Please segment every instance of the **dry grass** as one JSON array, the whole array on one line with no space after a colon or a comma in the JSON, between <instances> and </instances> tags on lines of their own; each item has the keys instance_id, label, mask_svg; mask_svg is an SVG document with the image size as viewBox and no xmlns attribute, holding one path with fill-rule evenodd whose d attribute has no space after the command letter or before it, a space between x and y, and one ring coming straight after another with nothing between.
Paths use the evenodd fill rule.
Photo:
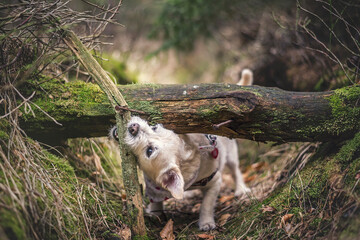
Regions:
<instances>
[{"instance_id":1,"label":"dry grass","mask_svg":"<svg viewBox=\"0 0 360 240\"><path fill-rule=\"evenodd\" d=\"M34 115L34 108L41 109L31 101L36 93L27 93L20 88L27 82L37 78L43 73L55 77L63 77L66 72L79 70L78 66L61 41L62 28L88 26L81 40L91 49L96 49L100 43L98 39L105 27L112 19L120 7L121 2L115 6L101 7L89 3L94 12L76 12L68 7L68 1L22 1L17 3L7 2L0 4L0 44L1 48L0 55L0 176L0 237L6 239L92 239L111 229L122 226L121 220L122 200L117 184L119 180L111 179L103 168L101 162L104 156L95 155L96 149L100 149L95 142L91 144L91 150L96 158L93 162L97 174L90 179L77 176L77 169L70 165L70 157L62 155L50 146L42 145L35 141L28 138L19 124L19 118L23 115L29 114ZM57 124L62 125L45 112L43 112Z\"/></svg>"}]
</instances>

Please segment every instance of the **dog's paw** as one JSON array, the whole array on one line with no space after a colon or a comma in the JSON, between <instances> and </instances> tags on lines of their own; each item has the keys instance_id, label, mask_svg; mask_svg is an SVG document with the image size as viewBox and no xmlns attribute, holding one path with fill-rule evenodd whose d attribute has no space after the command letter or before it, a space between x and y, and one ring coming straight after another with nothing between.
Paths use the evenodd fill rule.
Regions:
<instances>
[{"instance_id":1,"label":"dog's paw","mask_svg":"<svg viewBox=\"0 0 360 240\"><path fill-rule=\"evenodd\" d=\"M199 229L202 231L209 231L216 228L216 225L214 221L210 222L202 223L199 223Z\"/></svg>"},{"instance_id":2,"label":"dog's paw","mask_svg":"<svg viewBox=\"0 0 360 240\"><path fill-rule=\"evenodd\" d=\"M251 189L247 187L244 187L237 189L234 194L236 198L237 197L238 197L242 195L246 195L246 194L251 192Z\"/></svg>"}]
</instances>

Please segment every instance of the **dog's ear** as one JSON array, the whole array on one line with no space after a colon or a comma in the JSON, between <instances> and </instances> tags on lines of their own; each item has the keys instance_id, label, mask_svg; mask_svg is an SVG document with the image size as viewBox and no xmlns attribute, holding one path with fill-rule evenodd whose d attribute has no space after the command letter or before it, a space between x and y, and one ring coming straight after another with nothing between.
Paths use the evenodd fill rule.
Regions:
<instances>
[{"instance_id":1,"label":"dog's ear","mask_svg":"<svg viewBox=\"0 0 360 240\"><path fill-rule=\"evenodd\" d=\"M161 177L161 181L162 187L166 189L171 193L174 198L178 199L182 199L184 194L184 182L183 177L179 169L178 168L174 168L170 170L169 170L162 175Z\"/></svg>"}]
</instances>

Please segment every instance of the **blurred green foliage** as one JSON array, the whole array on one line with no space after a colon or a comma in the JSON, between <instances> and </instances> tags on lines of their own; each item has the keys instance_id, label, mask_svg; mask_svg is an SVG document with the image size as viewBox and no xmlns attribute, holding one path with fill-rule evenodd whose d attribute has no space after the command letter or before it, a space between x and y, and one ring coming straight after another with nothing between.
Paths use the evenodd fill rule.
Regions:
<instances>
[{"instance_id":1,"label":"blurred green foliage","mask_svg":"<svg viewBox=\"0 0 360 240\"><path fill-rule=\"evenodd\" d=\"M128 84L137 83L138 81L135 73L130 72L127 68L126 63L111 56L107 54L103 54L102 57L108 60L103 60L99 61L101 65L105 70L111 74L111 77L113 77L116 79L116 83L119 84L123 85Z\"/></svg>"},{"instance_id":2,"label":"blurred green foliage","mask_svg":"<svg viewBox=\"0 0 360 240\"><path fill-rule=\"evenodd\" d=\"M193 43L198 36L204 36L208 37L211 36L211 27L218 19L222 13L229 10L231 0L223 0L219 1L213 0L166 0L150 34L150 38L162 36L164 40L162 47L158 50L166 50L173 47L179 50L191 50L193 47Z\"/></svg>"},{"instance_id":3,"label":"blurred green foliage","mask_svg":"<svg viewBox=\"0 0 360 240\"><path fill-rule=\"evenodd\" d=\"M231 20L238 20L271 5L281 7L289 1L278 0L270 2L263 0L252 0L254 1L240 0L235 1L229 0L166 0L162 3L160 12L149 34L149 38L163 38L163 45L156 51L152 54L154 55L162 51L172 48L181 51L189 51L193 49L195 41L198 37L203 37L207 38L212 36L220 27L227 26L231 26Z\"/></svg>"},{"instance_id":4,"label":"blurred green foliage","mask_svg":"<svg viewBox=\"0 0 360 240\"><path fill-rule=\"evenodd\" d=\"M221 19L228 18L235 13L237 6L246 1L216 0L166 0L162 6L162 10L156 20L149 37L152 38L163 38L163 45L153 54L172 48L182 51L189 51L193 49L195 40L199 37L211 37L213 30L217 28L217 26Z\"/></svg>"}]
</instances>

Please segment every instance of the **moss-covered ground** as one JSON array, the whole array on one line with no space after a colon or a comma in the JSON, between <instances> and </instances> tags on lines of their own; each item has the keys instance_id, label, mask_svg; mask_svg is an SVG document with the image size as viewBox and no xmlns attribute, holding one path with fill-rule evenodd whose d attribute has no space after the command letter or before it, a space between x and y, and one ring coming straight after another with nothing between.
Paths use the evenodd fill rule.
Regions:
<instances>
[{"instance_id":1,"label":"moss-covered ground","mask_svg":"<svg viewBox=\"0 0 360 240\"><path fill-rule=\"evenodd\" d=\"M106 143L93 140L84 144L72 140L68 145L78 154L82 153L76 147L82 148L84 153L74 160L69 161L70 155L61 155L57 152L52 153L30 139L25 139L23 143L29 148L33 148L31 153L27 150L23 152L13 149L9 159L5 154L5 144L1 144L0 173L0 201L1 205L0 216L1 238L18 239L105 239L101 237L106 231L116 236L116 229L127 228L123 223L123 201L118 158L111 158ZM82 166L87 166L86 170L79 172L74 161L82 161Z\"/></svg>"},{"instance_id":2,"label":"moss-covered ground","mask_svg":"<svg viewBox=\"0 0 360 240\"><path fill-rule=\"evenodd\" d=\"M358 178L356 174L359 174L360 132L351 139L341 144L337 143L328 143L322 144L303 169L293 175L286 184L278 188L262 201L258 202L256 201L246 207L239 206L240 210L235 218L226 225L229 235L237 238L241 237L281 239L285 238L300 239L307 237L313 238L346 235L345 231L350 231L354 233L359 234L352 225L358 223L359 213L356 209L359 203L359 193ZM282 223L282 219L289 214L293 217L288 221ZM226 233L227 239L232 239ZM266 211L267 207L272 210Z\"/></svg>"}]
</instances>

